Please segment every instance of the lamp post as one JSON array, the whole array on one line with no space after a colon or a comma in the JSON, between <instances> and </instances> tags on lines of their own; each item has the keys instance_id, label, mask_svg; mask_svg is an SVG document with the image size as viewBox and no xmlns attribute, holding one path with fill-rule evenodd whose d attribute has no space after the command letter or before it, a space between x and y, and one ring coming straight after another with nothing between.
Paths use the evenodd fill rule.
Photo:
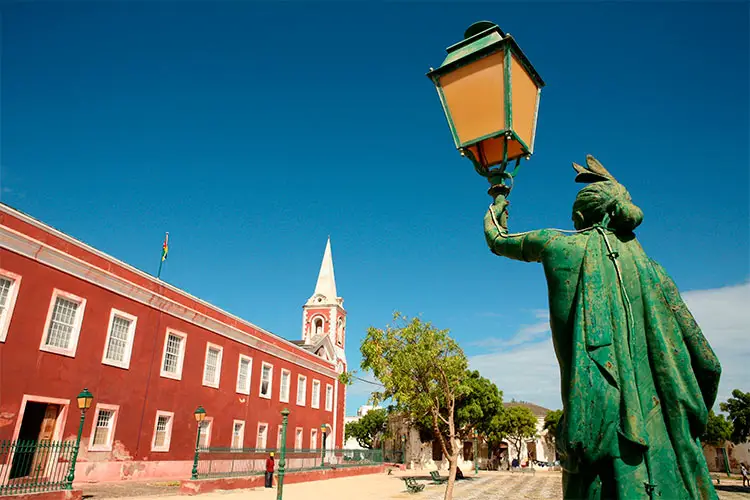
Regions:
<instances>
[{"instance_id":1,"label":"lamp post","mask_svg":"<svg viewBox=\"0 0 750 500\"><path fill-rule=\"evenodd\" d=\"M323 423L320 428L321 432L321 467L324 467L325 450L325 446L326 434L327 424Z\"/></svg>"},{"instance_id":2,"label":"lamp post","mask_svg":"<svg viewBox=\"0 0 750 500\"><path fill-rule=\"evenodd\" d=\"M406 462L406 453L405 455L406 447L406 436L402 434L401 438L402 446L402 462L405 466Z\"/></svg>"},{"instance_id":3,"label":"lamp post","mask_svg":"<svg viewBox=\"0 0 750 500\"><path fill-rule=\"evenodd\" d=\"M478 434L476 430L473 431L474 457L474 463L475 475L479 474L478 473L478 455L479 451L478 444Z\"/></svg>"},{"instance_id":4,"label":"lamp post","mask_svg":"<svg viewBox=\"0 0 750 500\"><path fill-rule=\"evenodd\" d=\"M500 194L508 195L522 158L529 158L533 152L541 88L545 84L511 35L505 33L493 22L481 21L471 25L465 32L463 40L447 48L447 57L437 69L430 69L427 75L435 85L456 146L461 155L470 158L477 172L488 179L491 186L488 192L493 198ZM506 172L507 164L513 160L517 162L512 173ZM507 179L511 185L504 185Z\"/></svg>"},{"instance_id":5,"label":"lamp post","mask_svg":"<svg viewBox=\"0 0 750 500\"><path fill-rule=\"evenodd\" d=\"M281 411L282 419L282 441L283 445L280 451L280 457L278 467L277 500L282 500L283 496L283 484L285 472L286 439L287 432L288 418L290 411L286 408Z\"/></svg>"},{"instance_id":6,"label":"lamp post","mask_svg":"<svg viewBox=\"0 0 750 500\"><path fill-rule=\"evenodd\" d=\"M202 423L206 417L206 413L205 409L201 405L194 411L194 417L198 425L194 458L191 479L195 480L198 479L198 469L199 451L200 437L201 433Z\"/></svg>"},{"instance_id":7,"label":"lamp post","mask_svg":"<svg viewBox=\"0 0 750 500\"><path fill-rule=\"evenodd\" d=\"M81 413L80 421L76 441L70 463L70 468L66 480L65 489L71 490L75 475L75 469L77 458L79 451L86 411L90 408L93 400L93 394L86 388L84 388L77 397L77 405Z\"/></svg>"}]
</instances>

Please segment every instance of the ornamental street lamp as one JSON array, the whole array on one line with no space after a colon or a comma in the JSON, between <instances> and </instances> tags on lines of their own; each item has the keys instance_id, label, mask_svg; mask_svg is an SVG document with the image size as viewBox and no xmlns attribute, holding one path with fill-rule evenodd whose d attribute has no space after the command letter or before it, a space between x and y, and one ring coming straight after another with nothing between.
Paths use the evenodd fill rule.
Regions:
<instances>
[{"instance_id":1,"label":"ornamental street lamp","mask_svg":"<svg viewBox=\"0 0 750 500\"><path fill-rule=\"evenodd\" d=\"M479 474L478 473L478 455L479 451L478 444L478 433L475 429L473 432L474 456L474 463L475 475Z\"/></svg>"},{"instance_id":2,"label":"ornamental street lamp","mask_svg":"<svg viewBox=\"0 0 750 500\"><path fill-rule=\"evenodd\" d=\"M206 417L206 411L201 405L194 411L194 417L198 425L196 443L195 449L194 460L191 477L193 480L198 479L198 471L199 449L200 439L202 427L202 423Z\"/></svg>"},{"instance_id":3,"label":"ornamental street lamp","mask_svg":"<svg viewBox=\"0 0 750 500\"><path fill-rule=\"evenodd\" d=\"M405 455L406 447L406 435L402 435L401 437L402 449L402 463L406 465L406 453Z\"/></svg>"},{"instance_id":4,"label":"ornamental street lamp","mask_svg":"<svg viewBox=\"0 0 750 500\"><path fill-rule=\"evenodd\" d=\"M488 192L493 198L500 193L508 194L523 157L528 159L533 152L540 95L544 83L511 35L504 33L494 22L480 21L466 29L463 40L447 48L448 55L439 68L430 70L427 75L435 85L456 146L460 153L471 160L477 173L488 178L492 187ZM513 160L517 162L512 173L506 172L507 164ZM503 179L508 179L512 184L505 187Z\"/></svg>"},{"instance_id":5,"label":"ornamental street lamp","mask_svg":"<svg viewBox=\"0 0 750 500\"><path fill-rule=\"evenodd\" d=\"M321 467L324 467L325 449L326 432L327 428L327 424L323 423L320 428L321 432Z\"/></svg>"},{"instance_id":6,"label":"ornamental street lamp","mask_svg":"<svg viewBox=\"0 0 750 500\"><path fill-rule=\"evenodd\" d=\"M86 388L84 388L77 397L77 405L81 413L80 422L75 445L71 459L69 472L66 479L65 489L71 490L75 475L75 469L77 458L79 452L86 411L90 408L93 400L93 394Z\"/></svg>"},{"instance_id":7,"label":"ornamental street lamp","mask_svg":"<svg viewBox=\"0 0 750 500\"><path fill-rule=\"evenodd\" d=\"M283 487L285 472L285 466L286 446L282 446L280 452L280 457L278 467L277 496L277 500L283 500ZM288 421L288 417L291 412L286 408L281 411L282 419L282 443L286 443Z\"/></svg>"}]
</instances>

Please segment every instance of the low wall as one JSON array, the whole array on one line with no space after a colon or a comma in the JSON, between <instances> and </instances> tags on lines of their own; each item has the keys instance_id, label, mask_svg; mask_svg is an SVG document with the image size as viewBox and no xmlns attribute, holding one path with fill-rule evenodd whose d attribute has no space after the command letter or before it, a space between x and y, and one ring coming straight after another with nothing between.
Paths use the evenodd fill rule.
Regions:
<instances>
[{"instance_id":1,"label":"low wall","mask_svg":"<svg viewBox=\"0 0 750 500\"><path fill-rule=\"evenodd\" d=\"M180 494L193 495L220 490L244 489L264 486L264 475L243 477L210 479L188 480L182 480L180 486ZM382 465L339 468L329 468L307 471L285 473L284 480L285 485L304 482L324 480L329 479L362 475L382 473L386 467ZM274 474L274 484L276 484L278 477Z\"/></svg>"},{"instance_id":2,"label":"low wall","mask_svg":"<svg viewBox=\"0 0 750 500\"><path fill-rule=\"evenodd\" d=\"M3 496L0 498L10 500L81 500L83 497L82 490L75 489L73 490L63 490L47 492L31 493L27 493Z\"/></svg>"},{"instance_id":3,"label":"low wall","mask_svg":"<svg viewBox=\"0 0 750 500\"><path fill-rule=\"evenodd\" d=\"M190 476L193 461L130 461L80 462L76 465L75 484L79 485L84 483L113 482L129 480L149 479L168 480L178 480Z\"/></svg>"}]
</instances>

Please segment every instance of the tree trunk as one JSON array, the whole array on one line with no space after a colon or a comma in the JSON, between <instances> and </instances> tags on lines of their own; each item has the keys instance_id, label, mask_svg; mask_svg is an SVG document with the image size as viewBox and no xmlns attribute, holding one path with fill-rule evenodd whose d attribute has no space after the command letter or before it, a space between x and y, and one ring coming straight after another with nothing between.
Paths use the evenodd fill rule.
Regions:
<instances>
[{"instance_id":1,"label":"tree trunk","mask_svg":"<svg viewBox=\"0 0 750 500\"><path fill-rule=\"evenodd\" d=\"M457 464L458 455L459 455L458 449L448 457L449 461L449 473L448 480L445 492L444 500L453 500L453 493L456 476ZM457 448L455 444L453 448Z\"/></svg>"}]
</instances>

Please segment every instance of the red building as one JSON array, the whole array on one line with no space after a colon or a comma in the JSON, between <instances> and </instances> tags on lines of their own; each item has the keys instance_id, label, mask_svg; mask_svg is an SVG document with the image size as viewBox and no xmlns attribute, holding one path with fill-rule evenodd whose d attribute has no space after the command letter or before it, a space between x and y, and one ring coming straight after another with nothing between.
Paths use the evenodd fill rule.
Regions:
<instances>
[{"instance_id":1,"label":"red building","mask_svg":"<svg viewBox=\"0 0 750 500\"><path fill-rule=\"evenodd\" d=\"M290 448L318 448L322 445L321 424L326 424L325 448L343 447L345 388L336 378L345 369L344 344L346 315L341 298L337 298L329 240L314 294L303 307L302 341L290 342L167 284L7 206L0 204L0 441L22 439L74 440L80 423L75 397L84 386L94 394L94 402L86 416L76 481L98 481L153 477L190 477L197 427L192 413L200 404L208 411L201 437L205 446L260 448L277 448L280 439L281 409L290 409L286 446Z\"/></svg>"}]
</instances>

